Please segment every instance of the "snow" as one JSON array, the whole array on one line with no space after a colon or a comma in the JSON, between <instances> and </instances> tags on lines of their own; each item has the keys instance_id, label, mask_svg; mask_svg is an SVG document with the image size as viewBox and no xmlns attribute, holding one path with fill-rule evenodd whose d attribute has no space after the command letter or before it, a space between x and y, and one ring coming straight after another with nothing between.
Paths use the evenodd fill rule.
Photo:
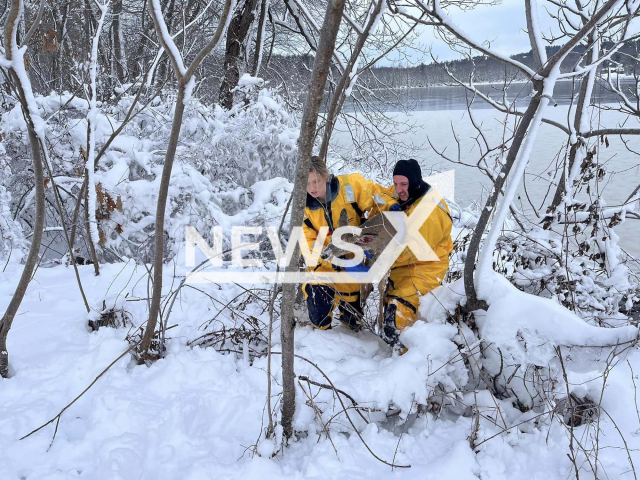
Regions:
<instances>
[{"instance_id":1,"label":"snow","mask_svg":"<svg viewBox=\"0 0 640 480\"><path fill-rule=\"evenodd\" d=\"M529 160L545 110L552 96L555 83L560 66L556 66L551 74L544 81L543 90L540 101L509 175L511 180L507 185L504 195L501 199L494 216L486 240L481 249L478 260L477 272L474 279L480 299L488 297L488 289L484 286L488 283L488 277L493 271L492 263L495 246L510 207L513 203L517 190Z\"/></svg>"},{"instance_id":2,"label":"snow","mask_svg":"<svg viewBox=\"0 0 640 480\"><path fill-rule=\"evenodd\" d=\"M26 71L24 57L26 52L27 46L19 47L17 39L17 31L20 23L16 20L14 28L10 34L12 39L11 44L11 68L18 78L23 90L24 97L35 132L41 142L45 144L45 123L40 114L33 93L29 76ZM18 18L22 17L24 6L20 0Z\"/></svg>"},{"instance_id":3,"label":"snow","mask_svg":"<svg viewBox=\"0 0 640 480\"><path fill-rule=\"evenodd\" d=\"M592 97L593 88L595 83L596 69L592 69L586 76L587 85L585 98L590 100ZM588 110L589 109L585 108L579 120L580 133L588 132L590 129ZM597 60L600 48L600 43L599 39L596 39L591 49L590 62L593 63Z\"/></svg>"},{"instance_id":4,"label":"snow","mask_svg":"<svg viewBox=\"0 0 640 480\"><path fill-rule=\"evenodd\" d=\"M93 40L92 45L90 64L90 89L89 108L87 116L87 121L89 125L88 140L88 153L86 163L88 194L88 211L91 239L94 245L98 244L100 240L96 218L96 212L97 208L96 199L96 187L94 163L95 163L95 133L98 110L97 105L97 86L96 81L98 58L98 48L102 29L110 1L102 5L98 4L98 7L101 13Z\"/></svg>"},{"instance_id":5,"label":"snow","mask_svg":"<svg viewBox=\"0 0 640 480\"><path fill-rule=\"evenodd\" d=\"M14 219L10 209L11 199L11 195L2 184L4 180L4 174L0 171L0 258L8 258L13 254L19 262L25 252L26 253L28 246L23 233L19 222ZM0 151L0 157L4 153Z\"/></svg>"},{"instance_id":6,"label":"snow","mask_svg":"<svg viewBox=\"0 0 640 480\"><path fill-rule=\"evenodd\" d=\"M179 325L171 331L168 356L149 367L134 365L126 358L115 364L90 390L63 415L52 447L53 424L23 441L18 439L54 416L129 346L124 340L127 328L88 331L82 304L77 301L70 267L39 268L9 337L12 371L0 390L0 477L5 478L90 478L94 479L185 478L330 478L433 478L503 479L508 478L563 478L571 472L565 428L555 423L540 430L531 422L484 443L474 454L467 439L473 427L473 417L409 413L428 391L444 380L465 384L466 374L462 361L441 368L446 358L458 351L454 344L459 328L442 322L420 323L402 333L410 352L402 356L392 355L387 346L372 333L354 334L339 327L327 332L298 328L296 343L297 353L317 363L335 384L368 408L387 407L389 401L402 410L397 422L380 412L365 413L371 422L367 426L352 409L351 416L370 448L383 459L412 467L392 470L371 457L342 414L330 424L331 442L326 438L299 388L295 430L309 432L281 452L278 444L261 436L261 425L265 426L266 358L258 358L249 364L243 354L221 354L210 348L187 348L186 341L202 333L196 328L219 310L196 290L183 289L169 323ZM139 325L146 303L134 300L146 296L145 268L132 263L103 265L101 276L94 278L91 265L78 267L91 304L124 307ZM611 371L603 405L618 424L632 449L639 447L633 432L639 428L633 407L633 389L629 389L631 371L625 361ZM602 449L599 457L610 479L628 469L622 444L612 423L603 417L601 427L609 449ZM535 417L481 391L474 394L479 406L488 417L496 416L496 404L509 426ZM314 401L324 409L324 422L341 410L328 390L313 387ZM237 286L198 286L225 303L241 292ZM310 364L296 360L296 373L322 383L326 381ZM499 428L481 416L479 441L499 432ZM280 392L279 356L273 357L274 396ZM11 282L1 282L0 305L8 303ZM635 372L640 371L640 356L636 351L627 358ZM21 266L13 261L4 275L17 279ZM450 290L437 293L445 303L457 296ZM230 326L231 315L223 313L218 319ZM459 400L466 405L474 396L473 390ZM276 323L274 351L278 351L279 328ZM170 272L163 283L170 285L174 273ZM519 310L508 318L518 321ZM493 321L489 314L484 328ZM578 436L586 427L576 427ZM632 450L634 462L640 457ZM257 445L255 456L250 446Z\"/></svg>"},{"instance_id":7,"label":"snow","mask_svg":"<svg viewBox=\"0 0 640 480\"><path fill-rule=\"evenodd\" d=\"M568 431L554 410L568 392L592 402L602 398L599 463L606 478L622 478L630 473L627 455L636 463L640 460L640 422L636 408L635 372L640 372L640 355L636 347L620 352L639 335L636 327L601 328L560 307L557 300L525 294L490 269L481 274L479 290L491 306L471 321L458 314L465 292L462 280L447 283L421 299L417 323L400 334L409 351L399 356L369 329L355 334L336 323L329 332L299 324L296 333L296 436L283 448L281 426L277 425L274 438L265 438L267 384L272 387L274 415L279 418L282 375L278 353L273 354L271 377L267 376L265 349L268 290L260 285L250 292L233 283L186 285L180 290L168 321L166 357L148 366L137 365L125 354L55 423L23 440L19 439L57 414L129 347L126 336L137 331L147 318L148 268L135 250L149 241L168 128L175 92L164 92L147 114L136 117L106 152L94 174L106 192L125 206L100 223L108 234L105 246L122 261L102 264L100 277L94 276L93 266L78 266L92 311L87 315L78 298L73 270L65 265L39 266L9 335L10 378L0 380L0 478L31 480L65 478L116 479L300 478L547 479L572 477ZM291 179L299 126L276 91L264 87L262 80L245 75L240 82L250 101L228 112L191 99L185 111L184 126L171 178L167 211L168 263L163 280L165 298L190 271L182 237L187 224L228 242L231 225L249 226L248 234L279 225L293 187ZM72 96L64 94L32 98L28 109L49 118L47 128L63 140L50 145L63 173L56 182L77 187L78 180L63 168L86 142L86 119L90 119L94 146L104 142L132 100L125 93L120 104L99 109L94 95L89 108L78 99L69 102L74 118L60 121L56 109ZM10 221L10 195L0 181L0 309L6 308L22 269L19 253L8 258L8 246L21 249L25 243L19 223ZM606 252L609 286L628 288L629 274L621 268L615 232L606 240L595 239ZM224 351L188 344L208 331L223 329L253 330L259 339L227 339ZM18 106L2 116L2 133L13 132L0 143L0 161L20 142L25 126ZM112 308L124 312L128 325L91 332L86 324ZM452 205L456 239L478 220L477 211ZM360 405L364 419L352 407L345 411L332 390L305 381L324 383L330 381ZM545 85L545 95L529 136L535 138L546 103L552 95L556 74ZM533 140L524 145L513 176L519 180L533 151ZM576 437L592 448L595 424L575 426ZM552 253L561 251L547 231L533 238ZM272 351L279 352L280 306L276 301ZM512 274L519 288L531 281L521 269ZM386 461L412 468L392 468L373 458L371 451ZM605 209L602 220L631 207ZM507 197L513 201L519 181L510 182ZM620 297L591 298L603 307ZM503 216L498 224L509 237L509 220ZM1 181L12 175L9 167L0 173ZM544 264L533 276L550 274ZM612 351L622 354L607 365ZM22 210L30 208L27 194Z\"/></svg>"},{"instance_id":8,"label":"snow","mask_svg":"<svg viewBox=\"0 0 640 480\"><path fill-rule=\"evenodd\" d=\"M568 368L574 371L592 371L597 369L596 364L603 361L613 348L603 350L599 357L594 353L595 347L623 344L634 341L638 336L638 328L630 326L617 328L601 328L590 325L568 310L552 300L523 293L498 274L494 274L485 289L491 292L489 309L481 327L481 335L510 354L515 362L521 364L547 365L558 355L555 350L558 346L567 348L571 353Z\"/></svg>"},{"instance_id":9,"label":"snow","mask_svg":"<svg viewBox=\"0 0 640 480\"><path fill-rule=\"evenodd\" d=\"M347 21L352 28L359 34L362 35L364 31L363 29L356 20L352 19L350 15L346 12L343 12L343 16ZM367 24L366 20L364 23Z\"/></svg>"},{"instance_id":10,"label":"snow","mask_svg":"<svg viewBox=\"0 0 640 480\"><path fill-rule=\"evenodd\" d=\"M246 87L261 86L265 81L261 78L252 76L248 73L244 73L240 78L238 82L238 87Z\"/></svg>"},{"instance_id":11,"label":"snow","mask_svg":"<svg viewBox=\"0 0 640 480\"><path fill-rule=\"evenodd\" d=\"M296 333L296 353L316 363L334 384L364 408L368 424L352 409L347 410L366 443L382 460L412 467L393 470L374 459L354 431L331 391L304 383L297 384L297 407L294 423L300 437L281 449L282 430L277 427L275 440L265 439L267 379L267 357L252 357L253 342L227 343L227 347L240 353L218 353L212 348L190 347L186 344L206 332L199 327L212 319L215 328L243 326L234 298L245 293L238 285L201 284L181 289L171 313L167 357L147 367L134 365L127 356L114 365L84 396L63 414L52 448L53 424L23 441L18 439L54 416L130 345L124 340L131 327L103 328L90 334L86 321L96 319L105 307L125 310L134 330L146 320L147 268L127 258L129 244L147 242L152 210L158 186L165 130L149 120L136 117L107 153L96 172L106 191L122 196L125 212L113 212L124 231L115 240L109 237L108 245L123 256L123 262L102 265L100 277L94 277L92 266L78 266L92 311L88 316L78 299L72 269L63 265L38 269L9 336L11 378L0 381L0 478L89 478L93 479L186 478L359 478L483 478L562 478L571 474L566 428L544 412L550 406L538 402L526 413L513 406L533 384L529 377L517 384L511 397L500 399L480 385L481 370L495 376L501 362L496 349L499 345L506 363L524 362L540 368L560 398L566 388L552 348L557 345L572 358L566 358L571 392L599 399L602 383L598 378L608 350L595 347L633 338L636 328L602 329L587 324L549 300L531 297L493 278L487 288L493 295L487 316L478 317L478 335L486 342L485 355L480 357L480 339L468 325L451 319L464 293L461 280L448 284L422 299L418 323L402 333L401 340L410 350L401 357L369 330L356 334L338 325L325 333L300 326ZM164 293L179 284L188 270L180 236L188 224L207 234L216 224L227 237L232 225L278 225L293 187L281 169L295 153L296 125L273 90L248 85L250 104L232 113L200 104L194 98L187 108L180 154L172 173L170 198L183 207L167 218L176 258L165 267ZM627 362L622 360L611 372L602 404L622 431L636 461L638 421L631 406L634 396ZM599 457L610 478L617 478L629 468L622 442L612 422L603 416L600 421L607 442ZM0 309L5 308L22 267L16 254L0 275ZM103 142L128 102L96 116L96 142ZM57 145L60 158L87 142L84 119L70 129L67 142ZM272 357L272 403L278 416L282 379L278 354ZM296 374L326 384L324 376L305 360L295 359ZM268 319L261 301L247 301L244 313L264 327ZM457 209L455 236L478 219L468 210ZM49 114L68 96L37 97L37 108ZM499 434L474 449L468 441L475 424L473 404L481 411L477 443ZM173 101L158 102L153 111L159 122L170 114ZM273 352L279 352L279 308L276 304ZM640 356L635 349L624 358L639 373ZM78 118L86 118L86 103L77 100ZM323 412L316 413L303 388ZM576 427L579 437L589 433L587 427ZM241 168L244 175L224 176Z\"/></svg>"},{"instance_id":12,"label":"snow","mask_svg":"<svg viewBox=\"0 0 640 480\"><path fill-rule=\"evenodd\" d=\"M173 40L173 37L169 34L167 26L163 16L159 0L151 0L157 27L161 30L157 34L161 36L163 45L167 49L172 61L176 66L180 75L184 76L187 70L184 65L180 51Z\"/></svg>"},{"instance_id":13,"label":"snow","mask_svg":"<svg viewBox=\"0 0 640 480\"><path fill-rule=\"evenodd\" d=\"M279 221L292 187L282 179L293 175L299 126L276 90L248 85L246 94L250 104L230 111L205 105L194 99L186 107L178 154L172 173L166 230L172 238L167 247L173 256L177 253L179 241L186 225L192 225L205 235L215 225L238 225ZM163 94L163 101L148 108L152 115L136 115L112 143L96 167L95 180L115 203L120 196L122 212L117 209L98 222L104 234L104 248L122 257L135 256L136 249L148 242L151 235L148 227L153 224L155 205L166 143L171 130L168 123L175 101L175 91ZM52 144L52 157L63 160L55 165L56 183L66 188L78 189L81 179L75 175L76 159L80 157L80 148L86 149L88 106L86 101L69 93L54 94L35 97L35 108L49 116L46 134L63 140ZM105 106L97 111L93 122L95 142L97 149L106 142L114 128L119 127L136 93L135 87L115 105ZM1 117L0 130L5 140L2 144L21 149L28 148L25 123L20 106L16 104ZM274 201L265 201L266 188L251 188L256 182L278 183L278 188L272 192ZM19 214L28 216L33 209L33 192L26 191ZM4 183L13 183L20 172L11 170ZM257 192L259 201L252 210L248 210ZM62 114L57 111L64 104L67 110ZM73 215L73 201L69 215Z\"/></svg>"},{"instance_id":14,"label":"snow","mask_svg":"<svg viewBox=\"0 0 640 480\"><path fill-rule=\"evenodd\" d=\"M547 62L547 58L545 46L545 42L543 41L542 34L539 23L537 0L530 0L531 15L531 22L532 32L535 43L534 47L538 53L542 65L545 65Z\"/></svg>"},{"instance_id":15,"label":"snow","mask_svg":"<svg viewBox=\"0 0 640 480\"><path fill-rule=\"evenodd\" d=\"M345 97L348 97L347 98L351 96L352 90L355 85L356 84L358 79L358 75L354 73L355 69L354 70L350 76L349 83L346 89L345 90Z\"/></svg>"},{"instance_id":16,"label":"snow","mask_svg":"<svg viewBox=\"0 0 640 480\"><path fill-rule=\"evenodd\" d=\"M370 30L372 34L376 32L378 24L384 14L386 10L387 5L386 2L382 2L381 5L380 11L379 11L374 19Z\"/></svg>"}]
</instances>

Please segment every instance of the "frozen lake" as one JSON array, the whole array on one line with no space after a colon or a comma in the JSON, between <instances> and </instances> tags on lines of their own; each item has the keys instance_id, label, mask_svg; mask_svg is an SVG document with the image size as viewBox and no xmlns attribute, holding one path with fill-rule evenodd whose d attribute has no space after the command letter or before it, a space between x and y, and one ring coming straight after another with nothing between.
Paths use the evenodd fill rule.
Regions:
<instances>
[{"instance_id":1,"label":"frozen lake","mask_svg":"<svg viewBox=\"0 0 640 480\"><path fill-rule=\"evenodd\" d=\"M400 94L409 96L413 100L411 112L389 111L385 115L395 120L408 131L395 135L396 140L407 146L413 146L415 158L419 160L425 172L455 168L456 182L456 201L463 206L480 199L484 205L485 194L490 182L475 168L454 164L442 159L428 143L427 137L439 151L444 150L449 157L457 158L458 148L453 135L454 130L460 144L460 157L464 163L474 164L478 161L479 152L475 139L477 135L470 120L467 110L464 90L459 87L432 87L421 89L403 90ZM551 178L545 173L557 162L557 155L567 140L567 135L554 126L543 124L539 132L525 176L526 195L522 183L520 187L521 198L517 202L517 207L526 213L531 220L536 220L531 203L543 214L540 205L548 205L550 199L544 200L546 195L552 196L555 190L554 185L549 192ZM598 186L609 206L618 205L626 200L633 190L640 182L640 155L628 151L618 137L609 137L609 146L601 145L598 151L597 160L607 171L604 181ZM501 140L504 130L504 116L478 99L477 107L471 111L476 125L481 125L488 141L493 146ZM620 246L636 257L640 257L640 220L628 219L616 228L621 239ZM571 91L571 82L563 82L553 95L559 106L548 108L545 116L566 125ZM617 112L598 111L592 120L595 127L616 127L625 117ZM337 148L354 149L351 137L342 124L338 125L332 141ZM611 102L610 93L597 89L594 99L605 104ZM640 138L628 138L628 146L640 153ZM625 126L631 128L640 128L640 123L637 119L630 119ZM519 85L521 95L528 93ZM489 92L492 87L487 85L482 87ZM513 119L508 125L513 128ZM583 201L586 195L583 191Z\"/></svg>"}]
</instances>

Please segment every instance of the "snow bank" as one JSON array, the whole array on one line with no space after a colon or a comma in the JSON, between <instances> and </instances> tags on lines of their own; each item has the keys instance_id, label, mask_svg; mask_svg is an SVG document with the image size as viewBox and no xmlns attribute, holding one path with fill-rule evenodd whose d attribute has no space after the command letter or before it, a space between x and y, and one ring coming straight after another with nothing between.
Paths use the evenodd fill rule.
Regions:
<instances>
[{"instance_id":1,"label":"snow bank","mask_svg":"<svg viewBox=\"0 0 640 480\"><path fill-rule=\"evenodd\" d=\"M384 460L411 465L411 469L391 469L374 459L353 431L332 391L300 381L295 425L300 437L271 458L274 446L259 442L266 420L266 357L247 362L242 355L217 353L213 348L188 348L185 343L203 333L199 325L211 319L228 327L241 325L243 320L225 306L244 290L234 285L198 285L212 299L192 289L183 289L172 313L168 356L150 367L133 365L124 359L108 371L61 419L56 439L49 451L54 425L25 440L16 440L59 412L129 345L124 340L128 328L87 331L85 310L77 298L72 269L60 266L37 271L11 333L12 375L0 388L0 478L74 478L137 480L149 475L159 478L309 478L340 479L395 478L461 479L564 478L572 472L565 426L530 411L523 413L512 405L512 399L497 400L486 390L474 391L466 366L458 354L462 341L460 327L452 324L442 305L452 311L460 297L460 282L439 288L421 304L420 313L432 315L433 323L419 323L402 333L402 339L411 349L403 356L392 355L385 343L370 332L355 334L340 327L324 332L303 328L296 331L296 352L317 364L337 386L370 411L364 412L368 425L350 408L350 414L368 446ZM101 308L105 297L108 305L125 308L136 326L145 320L146 269L133 263L104 265L100 277L94 277L91 266L78 267L91 305ZM623 361L611 371L603 404L620 428L636 461L638 444L636 433L639 427L633 406L634 392L627 363ZM464 406L476 401L481 413L477 443L503 431L503 418L508 427L519 425L472 450L469 441L475 419L445 412L416 414L417 404L439 389L468 391L453 398ZM621 438L608 418L600 418L600 428L609 448L601 449L599 459L610 478L617 478L629 469ZM1 277L0 308L10 300L10 279L18 278L21 266L12 263ZM324 384L327 380L311 365L296 358L296 374ZM275 412L282 381L279 356L273 356L272 390ZM245 313L264 323L267 317L260 302L248 303ZM185 273L178 264L176 271L167 268L165 286ZM640 354L635 351L628 358L636 373L640 371ZM589 379L570 373L572 382L582 384ZM389 406L402 411L399 415L386 417ZM278 351L279 323L276 322L274 351ZM585 427L576 427L576 435L582 438ZM596 381L588 392L598 391ZM321 412L318 420L313 405Z\"/></svg>"},{"instance_id":2,"label":"snow bank","mask_svg":"<svg viewBox=\"0 0 640 480\"><path fill-rule=\"evenodd\" d=\"M490 284L485 290L491 292L488 302L490 306L484 319L479 323L481 337L508 352L516 363L543 366L548 364L557 356L556 347L567 347L571 352L567 356L568 368L575 371L598 370L597 363L604 361L610 352L618 346L619 351L637 339L639 330L635 327L629 326L617 328L601 328L590 325L562 306L552 300L531 295L518 290L500 275L494 274ZM605 366L601 363L600 369Z\"/></svg>"}]
</instances>

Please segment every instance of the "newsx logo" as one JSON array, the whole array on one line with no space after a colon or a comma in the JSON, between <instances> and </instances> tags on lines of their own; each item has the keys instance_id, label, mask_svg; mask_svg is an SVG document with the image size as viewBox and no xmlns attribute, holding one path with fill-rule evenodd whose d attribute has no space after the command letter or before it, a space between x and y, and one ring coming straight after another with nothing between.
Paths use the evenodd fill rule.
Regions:
<instances>
[{"instance_id":1,"label":"newsx logo","mask_svg":"<svg viewBox=\"0 0 640 480\"><path fill-rule=\"evenodd\" d=\"M396 233L367 272L333 271L329 272L303 271L287 272L264 269L264 262L258 258L243 258L243 252L257 251L261 245L256 242L244 242L243 235L261 235L264 230L259 226L232 226L231 231L231 268L223 268L223 227L217 226L212 229L212 245L208 244L194 227L186 226L186 267L196 267L196 246L207 258L214 269L187 273L187 283L358 283L377 283L384 277L400 254L408 247L419 261L440 261L419 230L442 199L441 192L453 199L454 181L454 170L425 178L432 187L417 205L410 216L400 211L386 211L381 213L393 226ZM290 263L297 244L307 266L312 268L318 265L329 229L325 226L319 229L314 248L310 250L301 226L296 226L292 229L288 244L284 252L276 226L267 226L266 231L278 266L284 270ZM341 240L345 234L360 235L362 228L344 225L334 230L331 239L335 246L345 251L353 253L353 259L344 259L335 257L331 259L331 264L344 268L359 265L365 259L365 252L360 246Z\"/></svg>"}]
</instances>

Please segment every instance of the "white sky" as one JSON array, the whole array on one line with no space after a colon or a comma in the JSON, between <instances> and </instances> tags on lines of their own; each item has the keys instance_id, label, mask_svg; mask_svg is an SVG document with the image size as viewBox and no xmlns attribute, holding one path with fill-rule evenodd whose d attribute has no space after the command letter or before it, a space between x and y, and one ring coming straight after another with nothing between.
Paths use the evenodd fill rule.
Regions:
<instances>
[{"instance_id":1,"label":"white sky","mask_svg":"<svg viewBox=\"0 0 640 480\"><path fill-rule=\"evenodd\" d=\"M531 49L526 31L526 22L524 6L524 0L503 0L502 4L488 7L479 7L470 11L449 10L450 17L472 38L480 42L489 41L494 49L508 55L527 52ZM435 55L441 60L449 60L458 58L458 55L432 34L432 27L419 27L423 31L417 42L424 47L432 47ZM546 5L553 7L543 0L538 2L540 24L543 32L547 34L554 25L553 21L542 7ZM422 59L422 55L417 53L411 56L414 61L428 63L432 63L429 57ZM392 65L394 61L388 61L380 64ZM555 8L550 8L551 12L555 13Z\"/></svg>"}]
</instances>

